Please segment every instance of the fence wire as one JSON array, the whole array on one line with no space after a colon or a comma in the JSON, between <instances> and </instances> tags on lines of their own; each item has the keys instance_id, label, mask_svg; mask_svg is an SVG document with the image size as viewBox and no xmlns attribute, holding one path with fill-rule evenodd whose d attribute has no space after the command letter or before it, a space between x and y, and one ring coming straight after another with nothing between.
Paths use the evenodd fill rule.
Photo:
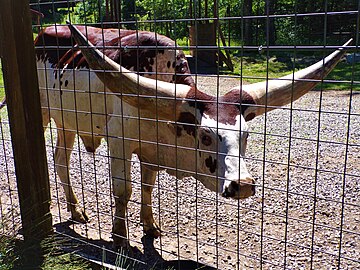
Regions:
<instances>
[{"instance_id":1,"label":"fence wire","mask_svg":"<svg viewBox=\"0 0 360 270\"><path fill-rule=\"evenodd\" d=\"M35 41L43 114L46 127L45 135L52 196L51 210L55 232L71 242L63 249L74 251L90 260L115 264L121 256L123 265L136 269L358 269L360 265L360 105L358 37L360 4L356 1L321 1L312 4L308 1L155 1L43 1L29 1L34 17L33 29ZM203 92L180 97L188 105L186 113L177 104L174 97L146 92L114 93L107 89L110 80L101 81L80 54L79 47L71 37L66 20L71 22L103 52L126 68L149 78L190 84ZM12 152L7 112L4 108L0 113L0 158L1 194L0 201L1 233L16 232L20 225L15 173ZM267 80L264 91L269 92L271 80L291 74L278 83L289 81L291 90L299 83L317 82L318 86L298 100L286 105L254 104L249 100L223 97L232 89ZM292 74L317 62L342 46L350 38L354 38L345 56L326 78L293 79ZM255 179L255 194L243 200L230 199L221 189L233 174L232 167L220 168L222 163L235 162L238 176L243 181L243 173ZM251 106L272 110L238 125L220 120L231 117L220 110L231 106L245 111ZM127 238L133 252L127 253L112 246L114 237L123 244ZM117 221L128 228L125 235L113 230ZM115 211L123 201L123 197L130 197L126 210ZM126 88L120 80L113 84L123 92ZM172 39L174 43L162 44L162 35ZM175 85L174 94L180 94L183 88ZM236 186L234 193L242 194L242 186ZM66 198L64 192L71 186L77 198L69 190ZM0 79L0 94L4 95L4 86ZM148 37L148 32L154 32L155 41ZM114 74L97 67L100 73ZM214 113L200 117L204 111ZM155 221L149 215L151 206ZM214 110L205 111L214 103ZM157 171L155 184L151 181ZM159 228L146 222L155 222ZM158 238L149 237L161 233ZM161 88L157 81L155 87ZM240 165L246 163L247 169Z\"/></svg>"}]
</instances>

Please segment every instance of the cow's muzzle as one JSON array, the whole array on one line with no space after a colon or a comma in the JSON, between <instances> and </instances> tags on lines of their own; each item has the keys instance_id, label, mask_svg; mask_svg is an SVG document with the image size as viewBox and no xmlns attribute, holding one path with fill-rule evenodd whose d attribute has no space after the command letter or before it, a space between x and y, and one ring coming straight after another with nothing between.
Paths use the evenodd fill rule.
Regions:
<instances>
[{"instance_id":1,"label":"cow's muzzle","mask_svg":"<svg viewBox=\"0 0 360 270\"><path fill-rule=\"evenodd\" d=\"M241 181L231 181L229 185L225 187L225 188L222 194L223 197L237 199L244 199L254 195L255 193L255 182L253 178L248 177L248 178L240 180Z\"/></svg>"}]
</instances>

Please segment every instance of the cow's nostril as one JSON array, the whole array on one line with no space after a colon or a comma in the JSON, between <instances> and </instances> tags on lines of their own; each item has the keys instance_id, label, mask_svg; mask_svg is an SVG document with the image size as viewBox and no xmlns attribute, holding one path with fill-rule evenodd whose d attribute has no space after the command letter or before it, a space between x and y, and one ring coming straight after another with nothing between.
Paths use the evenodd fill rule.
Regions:
<instances>
[{"instance_id":1,"label":"cow's nostril","mask_svg":"<svg viewBox=\"0 0 360 270\"><path fill-rule=\"evenodd\" d=\"M252 194L253 196L256 192L256 188L255 185L252 185Z\"/></svg>"},{"instance_id":2,"label":"cow's nostril","mask_svg":"<svg viewBox=\"0 0 360 270\"><path fill-rule=\"evenodd\" d=\"M223 191L222 196L226 198L233 197L234 197L235 194L233 190L229 190L228 186L227 188L226 186L224 193Z\"/></svg>"},{"instance_id":3,"label":"cow's nostril","mask_svg":"<svg viewBox=\"0 0 360 270\"><path fill-rule=\"evenodd\" d=\"M229 193L227 187L224 192L223 190L222 196L226 198L230 197L229 196Z\"/></svg>"}]
</instances>

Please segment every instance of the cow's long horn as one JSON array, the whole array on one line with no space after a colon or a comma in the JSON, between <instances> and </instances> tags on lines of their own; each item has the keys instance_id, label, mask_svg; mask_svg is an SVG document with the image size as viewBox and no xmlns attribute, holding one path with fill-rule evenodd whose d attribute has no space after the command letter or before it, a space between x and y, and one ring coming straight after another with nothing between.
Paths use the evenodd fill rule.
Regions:
<instances>
[{"instance_id":1,"label":"cow's long horn","mask_svg":"<svg viewBox=\"0 0 360 270\"><path fill-rule=\"evenodd\" d=\"M246 120L250 120L257 116L281 106L288 104L296 100L311 90L329 74L341 59L345 53L344 47L348 46L352 42L352 38L340 48L322 60L306 68L289 75L276 79L242 86L242 90L251 96L256 106L248 106L243 113Z\"/></svg>"},{"instance_id":2,"label":"cow's long horn","mask_svg":"<svg viewBox=\"0 0 360 270\"><path fill-rule=\"evenodd\" d=\"M109 58L93 46L87 39L78 29L68 22L68 25L76 42L79 46L91 69L95 71L97 75L111 92L120 94L123 100L131 105L147 110L156 111L159 117L163 117L167 119L175 119L181 111L176 109L180 106L190 89L190 86L179 84L173 84L140 76L124 68ZM157 111L156 106L159 108Z\"/></svg>"}]
</instances>

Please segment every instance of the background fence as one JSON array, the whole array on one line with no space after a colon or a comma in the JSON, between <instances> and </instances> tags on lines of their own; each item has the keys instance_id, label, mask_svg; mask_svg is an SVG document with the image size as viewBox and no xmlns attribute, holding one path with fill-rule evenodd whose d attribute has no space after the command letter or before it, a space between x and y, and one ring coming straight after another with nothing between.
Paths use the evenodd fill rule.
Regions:
<instances>
[{"instance_id":1,"label":"background fence","mask_svg":"<svg viewBox=\"0 0 360 270\"><path fill-rule=\"evenodd\" d=\"M135 154L132 159L131 179L133 191L128 207L126 222L131 246L135 248L128 261L134 261L138 269L168 269L171 261L176 261L174 269L198 269L202 264L221 269L356 269L360 267L360 168L360 110L358 49L360 3L356 1L299 1L293 0L263 1L259 0L227 1L162 1L158 0L130 1L48 1L30 0L30 8L42 13L34 15L33 26L34 37L47 26L55 23L60 26L68 20L75 24L108 28L144 30L166 35L176 41L176 48L185 51L192 74L199 89L218 96L237 86L280 77L312 64L329 54L350 38L355 38L347 56L318 87L294 103L260 116L249 122L249 139L247 147L246 160L249 171L256 179L256 195L241 201L227 199L207 189L193 178L177 179L164 172L159 173L154 187L152 204L155 218L162 231L162 236L155 240L145 237L140 219L141 191L140 163ZM66 211L66 200L57 175L54 157L57 131L63 129L52 122L45 133L45 139L51 191L51 212L56 233L69 240L64 249L76 252L92 260L114 262L116 254L112 255L111 238L115 204L113 199L109 165L111 160L105 139L94 153L88 153L80 138L76 137L70 160L70 176L74 190L89 218L88 224L69 222L70 213ZM6 110L0 110L0 166L1 188L0 209L2 233L16 232L21 225L12 144L18 143L11 140ZM4 97L4 83L0 76L0 94ZM56 52L64 48L59 44L51 49Z\"/></svg>"}]
</instances>

